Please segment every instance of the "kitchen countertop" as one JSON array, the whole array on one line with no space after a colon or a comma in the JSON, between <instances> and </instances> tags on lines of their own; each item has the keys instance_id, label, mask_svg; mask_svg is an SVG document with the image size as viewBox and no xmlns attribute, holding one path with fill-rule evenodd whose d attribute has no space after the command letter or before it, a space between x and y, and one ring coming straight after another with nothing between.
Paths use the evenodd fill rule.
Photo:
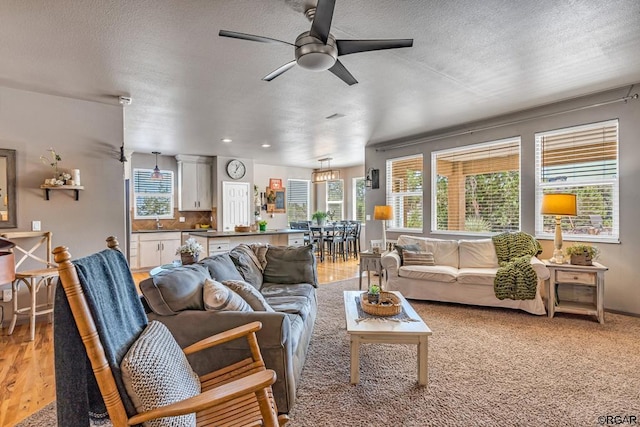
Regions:
<instances>
[{"instance_id":1,"label":"kitchen countertop","mask_svg":"<svg viewBox=\"0 0 640 427\"><path fill-rule=\"evenodd\" d=\"M200 229L174 229L162 228L160 229L153 229L137 230L133 230L132 233L148 233L167 232L188 232L203 231Z\"/></svg>"},{"instance_id":2,"label":"kitchen countertop","mask_svg":"<svg viewBox=\"0 0 640 427\"><path fill-rule=\"evenodd\" d=\"M229 237L242 236L265 235L291 234L298 233L304 233L304 230L280 229L274 229L270 230L263 231L235 232L228 232L208 231L194 230L190 232L190 234L201 237L212 238Z\"/></svg>"}]
</instances>

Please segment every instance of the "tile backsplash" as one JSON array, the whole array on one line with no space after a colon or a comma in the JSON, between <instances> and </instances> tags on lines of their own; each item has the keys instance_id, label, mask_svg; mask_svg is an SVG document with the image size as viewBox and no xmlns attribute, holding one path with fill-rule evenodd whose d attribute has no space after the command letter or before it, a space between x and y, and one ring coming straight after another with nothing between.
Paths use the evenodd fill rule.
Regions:
<instances>
[{"instance_id":1,"label":"tile backsplash","mask_svg":"<svg viewBox=\"0 0 640 427\"><path fill-rule=\"evenodd\" d=\"M174 219L160 219L159 221L163 229L179 230L183 230L195 229L197 225L205 224L210 226L212 229L216 229L216 211L215 208L211 211L200 211L196 212L192 211L185 211L181 212L176 209L174 211ZM132 218L132 231L147 230L153 230L157 228L156 221L155 219L133 219L133 212L131 212ZM185 222L179 222L179 217L185 217Z\"/></svg>"}]
</instances>

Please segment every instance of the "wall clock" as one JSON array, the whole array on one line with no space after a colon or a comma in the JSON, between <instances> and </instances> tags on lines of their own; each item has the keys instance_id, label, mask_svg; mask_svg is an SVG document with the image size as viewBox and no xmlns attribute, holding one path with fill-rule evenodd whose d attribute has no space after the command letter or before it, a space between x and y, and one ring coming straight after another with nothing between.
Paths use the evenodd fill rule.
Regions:
<instances>
[{"instance_id":1,"label":"wall clock","mask_svg":"<svg viewBox=\"0 0 640 427\"><path fill-rule=\"evenodd\" d=\"M246 172L246 168L243 162L234 158L233 160L229 161L226 167L227 172L229 176L233 179L238 179L243 178Z\"/></svg>"}]
</instances>

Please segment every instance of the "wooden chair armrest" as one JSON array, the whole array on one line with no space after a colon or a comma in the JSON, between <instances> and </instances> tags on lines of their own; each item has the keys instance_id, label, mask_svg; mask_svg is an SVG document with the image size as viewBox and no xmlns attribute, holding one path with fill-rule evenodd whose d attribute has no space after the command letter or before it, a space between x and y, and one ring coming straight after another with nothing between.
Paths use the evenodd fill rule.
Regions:
<instances>
[{"instance_id":1,"label":"wooden chair armrest","mask_svg":"<svg viewBox=\"0 0 640 427\"><path fill-rule=\"evenodd\" d=\"M255 321L250 323L230 329L226 331L210 336L184 348L183 350L186 356L210 347L228 342L251 334L256 332L262 328L262 323L258 321Z\"/></svg>"},{"instance_id":2,"label":"wooden chair armrest","mask_svg":"<svg viewBox=\"0 0 640 427\"><path fill-rule=\"evenodd\" d=\"M211 407L250 393L254 393L271 385L276 381L276 373L272 370L265 370L247 376L211 389L191 398L135 415L128 420L128 425L133 425L140 424L146 421L158 418L183 415L198 412Z\"/></svg>"}]
</instances>

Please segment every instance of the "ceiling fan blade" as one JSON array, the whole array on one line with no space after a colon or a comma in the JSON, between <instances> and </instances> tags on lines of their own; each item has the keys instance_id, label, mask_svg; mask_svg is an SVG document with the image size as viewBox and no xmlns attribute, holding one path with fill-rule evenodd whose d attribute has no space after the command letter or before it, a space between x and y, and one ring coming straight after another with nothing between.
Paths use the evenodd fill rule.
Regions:
<instances>
[{"instance_id":1,"label":"ceiling fan blade","mask_svg":"<svg viewBox=\"0 0 640 427\"><path fill-rule=\"evenodd\" d=\"M338 49L338 55L340 56L354 53L379 50L400 48L413 47L413 39L387 39L375 40L336 40L336 44Z\"/></svg>"},{"instance_id":2,"label":"ceiling fan blade","mask_svg":"<svg viewBox=\"0 0 640 427\"><path fill-rule=\"evenodd\" d=\"M359 83L339 60L336 60L335 64L328 70L338 77L350 86Z\"/></svg>"},{"instance_id":3,"label":"ceiling fan blade","mask_svg":"<svg viewBox=\"0 0 640 427\"><path fill-rule=\"evenodd\" d=\"M327 42L332 20L335 4L335 0L318 0L314 18L310 31L310 35L317 38L326 44Z\"/></svg>"},{"instance_id":4,"label":"ceiling fan blade","mask_svg":"<svg viewBox=\"0 0 640 427\"><path fill-rule=\"evenodd\" d=\"M227 37L258 42L267 43L284 44L292 46L296 46L292 44L284 41L266 37L242 33L231 31L223 30L219 30L219 36Z\"/></svg>"},{"instance_id":5,"label":"ceiling fan blade","mask_svg":"<svg viewBox=\"0 0 640 427\"><path fill-rule=\"evenodd\" d=\"M266 81L270 81L292 68L292 67L296 65L296 61L294 60L292 61L287 63L272 72L263 78L262 80Z\"/></svg>"}]
</instances>

